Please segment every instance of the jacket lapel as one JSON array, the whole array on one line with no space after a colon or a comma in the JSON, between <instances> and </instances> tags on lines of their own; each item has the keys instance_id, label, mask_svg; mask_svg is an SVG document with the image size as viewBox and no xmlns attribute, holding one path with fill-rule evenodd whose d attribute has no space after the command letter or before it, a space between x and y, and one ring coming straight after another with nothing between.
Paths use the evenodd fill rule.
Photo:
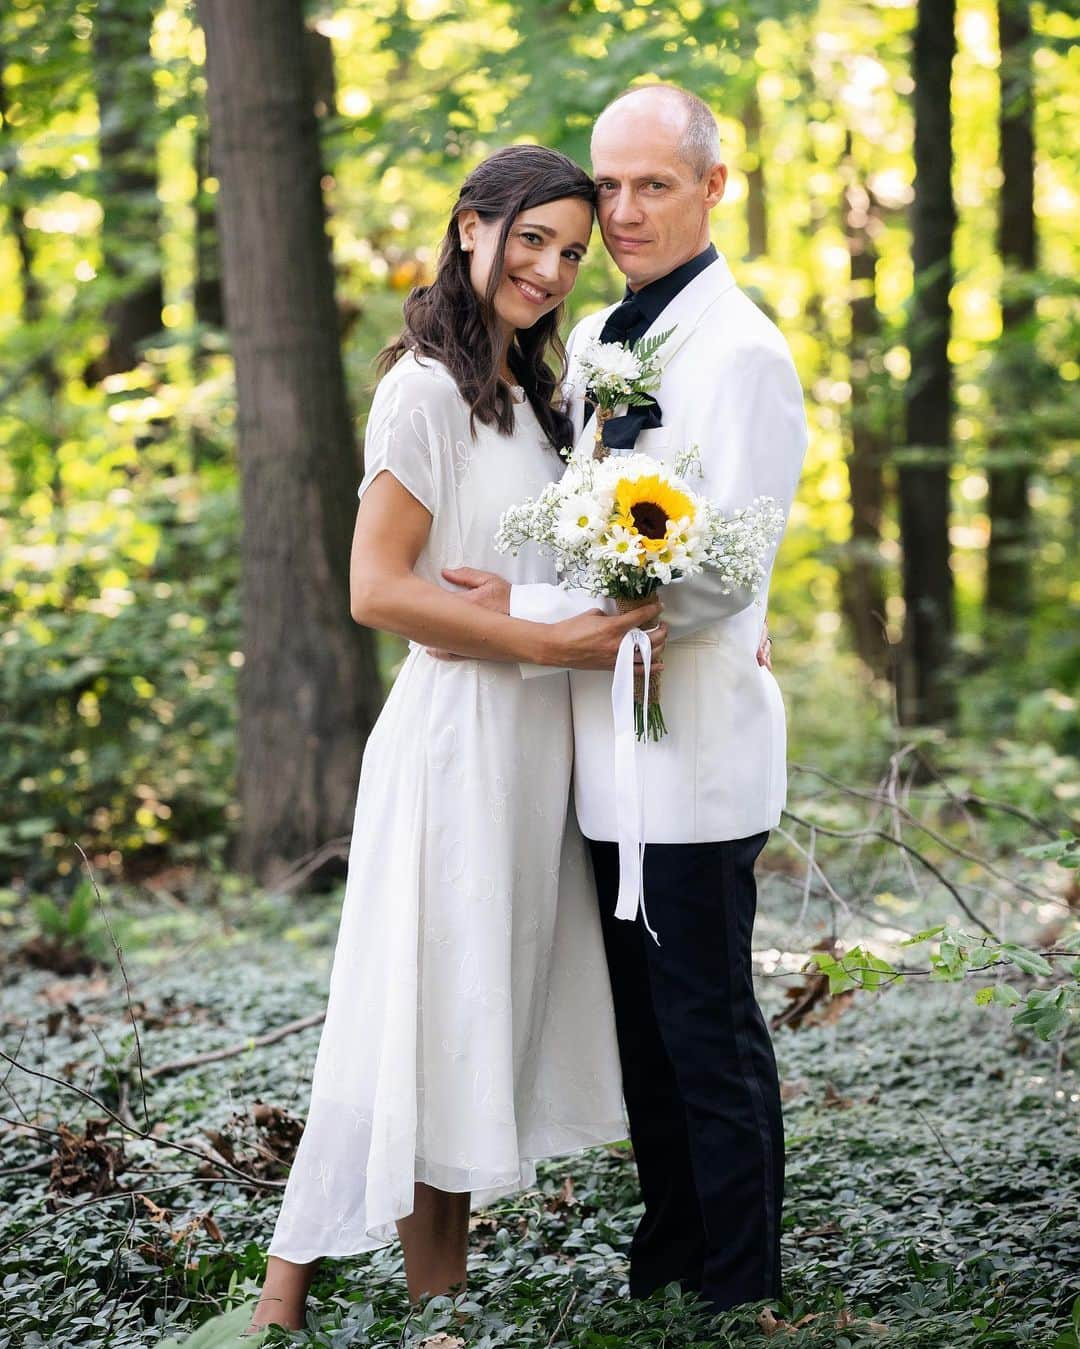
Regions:
<instances>
[{"instance_id":1,"label":"jacket lapel","mask_svg":"<svg viewBox=\"0 0 1080 1349\"><path fill-rule=\"evenodd\" d=\"M721 255L680 291L650 326L645 335L675 329L662 351L666 365L689 339L713 304L737 285L725 258ZM581 322L579 342L598 336L606 318L614 307L609 307ZM575 452L582 452L591 445L595 435L595 414L589 414L575 445ZM577 396L584 398L584 389Z\"/></svg>"}]
</instances>

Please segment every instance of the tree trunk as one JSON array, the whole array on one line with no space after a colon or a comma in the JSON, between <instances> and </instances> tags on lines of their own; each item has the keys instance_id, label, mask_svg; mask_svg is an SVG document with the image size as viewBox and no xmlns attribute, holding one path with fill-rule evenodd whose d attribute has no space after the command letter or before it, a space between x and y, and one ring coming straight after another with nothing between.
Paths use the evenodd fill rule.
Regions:
<instances>
[{"instance_id":1,"label":"tree trunk","mask_svg":"<svg viewBox=\"0 0 1080 1349\"><path fill-rule=\"evenodd\" d=\"M35 270L34 245L26 219L21 190L22 169L20 153L8 122L7 80L2 51L0 53L0 125L6 134L7 146L5 181L9 223L16 247L21 293L20 316L27 328L31 328L45 317L44 290ZM28 372L40 373L47 415L38 424L38 431L46 434L51 448L55 449L60 443L57 410L61 382L51 349L45 347L30 364ZM23 500L34 488L34 451L25 436L16 435L7 451L16 481L15 499ZM54 506L59 509L63 504L63 483L60 457L52 453L51 493Z\"/></svg>"},{"instance_id":2,"label":"tree trunk","mask_svg":"<svg viewBox=\"0 0 1080 1349\"><path fill-rule=\"evenodd\" d=\"M748 260L766 256L768 251L768 228L767 201L761 138L761 111L755 79L751 84L744 107L743 115L746 149L747 206Z\"/></svg>"},{"instance_id":3,"label":"tree trunk","mask_svg":"<svg viewBox=\"0 0 1080 1349\"><path fill-rule=\"evenodd\" d=\"M86 372L90 383L134 367L138 360L140 343L160 332L163 297L159 242L160 220L157 193L156 150L156 97L149 40L153 19L153 6L145 0L98 0L94 13L92 47L99 116L99 196L102 207L102 276L121 285L123 292L107 305L105 317L108 333L107 349Z\"/></svg>"},{"instance_id":4,"label":"tree trunk","mask_svg":"<svg viewBox=\"0 0 1080 1349\"><path fill-rule=\"evenodd\" d=\"M875 384L881 385L872 364L880 359L881 322L876 302L877 236L882 224L873 194L852 177L844 192L844 223L850 258L850 328L851 438L847 463L852 520L847 559L841 573L841 599L859 656L877 675L886 674L890 662L885 627L885 600L880 551L884 491L883 467L887 446L881 406L875 395ZM850 137L848 159L851 166Z\"/></svg>"},{"instance_id":5,"label":"tree trunk","mask_svg":"<svg viewBox=\"0 0 1080 1349\"><path fill-rule=\"evenodd\" d=\"M352 623L349 610L348 565L356 486L355 455L343 373L321 185L321 163L299 5L287 0L199 0L198 12L206 34L208 90L228 323L235 361L243 509L242 596L245 659L240 686L240 792L243 815L237 862L265 881L351 826L361 749L381 701L372 634Z\"/></svg>"},{"instance_id":6,"label":"tree trunk","mask_svg":"<svg viewBox=\"0 0 1080 1349\"><path fill-rule=\"evenodd\" d=\"M216 177L211 161L210 142L206 128L200 123L195 137L194 152L196 183L195 213L196 217L194 304L197 322L213 328L222 328L225 323L220 259L214 193L207 188L208 179ZM336 82L332 41L315 29L306 28L304 34L304 56L310 75L314 111L319 118L336 115Z\"/></svg>"},{"instance_id":7,"label":"tree trunk","mask_svg":"<svg viewBox=\"0 0 1080 1349\"><path fill-rule=\"evenodd\" d=\"M955 48L955 0L919 0L913 54L915 133L915 196L911 214L914 285L908 333L911 368L905 391L905 454L898 470L905 616L898 696L900 718L906 725L949 720L955 707L950 671L954 622L954 599L949 540L952 383L948 352L953 239L956 215L951 185L951 71Z\"/></svg>"},{"instance_id":8,"label":"tree trunk","mask_svg":"<svg viewBox=\"0 0 1080 1349\"><path fill-rule=\"evenodd\" d=\"M1002 405L1000 417L1007 426L1010 407L1028 409L1030 391L1026 388L1033 358L1020 335L1034 318L1034 305L1030 293L1013 294L1017 275L1035 270L1037 249L1034 203L1035 148L1033 118L1030 0L999 0L998 11L1001 55L999 128L1002 181L999 201L998 246L1005 272L1002 290L1002 351L1007 368L994 386ZM988 474L990 530L987 558L986 606L992 612L1023 615L1030 609L1031 599L1028 482L1032 445L1012 431L996 441Z\"/></svg>"}]
</instances>

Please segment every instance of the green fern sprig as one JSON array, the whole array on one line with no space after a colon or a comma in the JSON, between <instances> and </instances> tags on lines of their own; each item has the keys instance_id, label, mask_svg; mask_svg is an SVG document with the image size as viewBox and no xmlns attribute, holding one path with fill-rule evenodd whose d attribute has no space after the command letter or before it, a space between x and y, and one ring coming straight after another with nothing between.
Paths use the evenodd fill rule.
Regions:
<instances>
[{"instance_id":1,"label":"green fern sprig","mask_svg":"<svg viewBox=\"0 0 1080 1349\"><path fill-rule=\"evenodd\" d=\"M639 360L643 366L650 360L673 332L675 328L669 328L661 333L653 335L645 335L632 344L630 350Z\"/></svg>"}]
</instances>

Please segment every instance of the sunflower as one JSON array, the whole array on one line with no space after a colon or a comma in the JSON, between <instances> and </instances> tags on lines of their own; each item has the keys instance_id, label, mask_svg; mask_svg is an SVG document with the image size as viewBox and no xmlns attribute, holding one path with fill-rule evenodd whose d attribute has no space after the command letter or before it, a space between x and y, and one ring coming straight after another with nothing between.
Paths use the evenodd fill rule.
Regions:
<instances>
[{"instance_id":1,"label":"sunflower","mask_svg":"<svg viewBox=\"0 0 1080 1349\"><path fill-rule=\"evenodd\" d=\"M635 479L620 479L615 486L614 523L624 527L640 537L643 546L649 553L657 554L668 550L668 529L681 520L695 517L695 508L692 499L666 482L657 473Z\"/></svg>"}]
</instances>

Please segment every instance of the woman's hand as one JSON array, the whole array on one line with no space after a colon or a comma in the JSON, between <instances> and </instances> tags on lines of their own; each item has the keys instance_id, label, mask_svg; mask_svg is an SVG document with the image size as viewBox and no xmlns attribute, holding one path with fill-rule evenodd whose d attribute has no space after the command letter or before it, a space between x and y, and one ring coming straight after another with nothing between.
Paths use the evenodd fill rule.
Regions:
<instances>
[{"instance_id":1,"label":"woman's hand","mask_svg":"<svg viewBox=\"0 0 1080 1349\"><path fill-rule=\"evenodd\" d=\"M648 632L652 648L653 669L663 669L662 655L668 636L667 625L659 620L663 605L654 597L648 604L624 614L608 615L597 609L551 625L547 631L547 646L543 663L577 669L610 670L614 668L620 644L625 634L633 628L640 628Z\"/></svg>"}]
</instances>

